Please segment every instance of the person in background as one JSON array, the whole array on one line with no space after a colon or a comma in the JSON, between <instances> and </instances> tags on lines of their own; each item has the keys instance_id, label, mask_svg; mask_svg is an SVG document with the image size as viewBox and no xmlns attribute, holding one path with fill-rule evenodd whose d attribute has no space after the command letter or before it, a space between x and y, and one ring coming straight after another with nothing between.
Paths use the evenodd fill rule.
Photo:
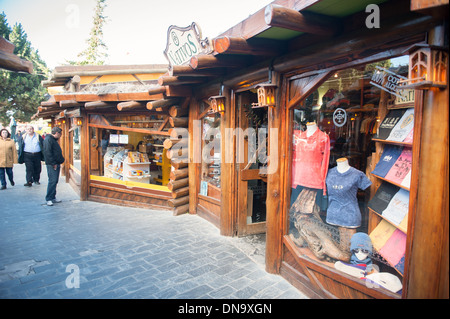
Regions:
<instances>
[{"instance_id":1,"label":"person in background","mask_svg":"<svg viewBox=\"0 0 450 319\"><path fill-rule=\"evenodd\" d=\"M26 182L23 186L31 187L33 182L39 185L40 183L40 176L42 168L41 161L45 160L44 159L42 149L43 151L43 143L44 139L38 134L34 132L33 126L29 125L26 129L26 133L23 137L19 142L19 163L25 163L26 171Z\"/></svg>"},{"instance_id":2,"label":"person in background","mask_svg":"<svg viewBox=\"0 0 450 319\"><path fill-rule=\"evenodd\" d=\"M12 136L7 129L1 129L0 132L0 174L1 190L6 189L6 181L5 170L11 185L13 186L15 185L13 177L13 169L14 163L18 163L18 155L16 150L15 143L10 137Z\"/></svg>"},{"instance_id":3,"label":"person in background","mask_svg":"<svg viewBox=\"0 0 450 319\"><path fill-rule=\"evenodd\" d=\"M44 141L44 147L43 151L47 170L48 178L48 182L47 193L45 199L48 206L53 206L53 204L61 202L62 201L56 198L56 187L59 180L60 170L60 166L65 160L62 154L62 150L58 142L59 139L61 138L62 132L61 128L57 127L53 127L50 135L49 133Z\"/></svg>"}]
</instances>

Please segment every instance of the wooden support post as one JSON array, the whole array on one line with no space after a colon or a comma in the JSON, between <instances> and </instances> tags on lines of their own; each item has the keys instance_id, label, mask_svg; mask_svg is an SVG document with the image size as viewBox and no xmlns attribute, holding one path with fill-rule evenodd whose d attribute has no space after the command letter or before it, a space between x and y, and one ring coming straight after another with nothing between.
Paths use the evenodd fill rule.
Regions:
<instances>
[{"instance_id":1,"label":"wooden support post","mask_svg":"<svg viewBox=\"0 0 450 319\"><path fill-rule=\"evenodd\" d=\"M80 149L81 163L85 163L81 167L81 175L80 196L80 200L84 201L88 199L89 187L90 166L89 164L90 160L89 153L89 137L88 116L85 110L82 110L83 123L80 132Z\"/></svg>"}]
</instances>

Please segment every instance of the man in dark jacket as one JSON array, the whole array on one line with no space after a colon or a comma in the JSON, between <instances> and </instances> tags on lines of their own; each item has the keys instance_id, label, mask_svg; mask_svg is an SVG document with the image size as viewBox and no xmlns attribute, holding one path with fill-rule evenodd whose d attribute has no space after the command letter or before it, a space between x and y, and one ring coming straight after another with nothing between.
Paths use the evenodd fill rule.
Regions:
<instances>
[{"instance_id":1,"label":"man in dark jacket","mask_svg":"<svg viewBox=\"0 0 450 319\"><path fill-rule=\"evenodd\" d=\"M44 160L43 153L43 138L39 134L35 133L33 126L27 125L26 132L23 137L18 140L19 148L18 156L19 155L18 161L20 164L25 163L26 173L26 182L23 186L32 186L33 181L36 184L40 184L40 177L42 166L40 162Z\"/></svg>"},{"instance_id":2,"label":"man in dark jacket","mask_svg":"<svg viewBox=\"0 0 450 319\"><path fill-rule=\"evenodd\" d=\"M53 206L53 203L58 203L62 201L57 199L56 198L56 187L59 180L60 166L65 160L62 154L62 150L58 142L62 134L62 130L58 127L54 127L51 132L44 141L44 149L43 151L47 170L48 178L48 184L46 197L45 199L48 206Z\"/></svg>"}]
</instances>

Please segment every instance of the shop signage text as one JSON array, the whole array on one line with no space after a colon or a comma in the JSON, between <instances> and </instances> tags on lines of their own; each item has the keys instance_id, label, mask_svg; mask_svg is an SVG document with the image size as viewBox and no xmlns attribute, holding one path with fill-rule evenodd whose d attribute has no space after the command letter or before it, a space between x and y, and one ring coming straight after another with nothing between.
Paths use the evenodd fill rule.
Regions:
<instances>
[{"instance_id":1,"label":"shop signage text","mask_svg":"<svg viewBox=\"0 0 450 319\"><path fill-rule=\"evenodd\" d=\"M371 84L389 93L394 95L401 100L405 99L405 95L399 81L408 79L404 77L388 70L380 67L376 65L376 69L373 74L370 83Z\"/></svg>"},{"instance_id":2,"label":"shop signage text","mask_svg":"<svg viewBox=\"0 0 450 319\"><path fill-rule=\"evenodd\" d=\"M187 65L192 57L201 54L206 54L210 52L209 40L206 38L202 39L201 31L198 25L194 21L190 26L183 28L175 26L170 26L168 30L166 48L164 53L169 62L169 66L178 65Z\"/></svg>"}]
</instances>

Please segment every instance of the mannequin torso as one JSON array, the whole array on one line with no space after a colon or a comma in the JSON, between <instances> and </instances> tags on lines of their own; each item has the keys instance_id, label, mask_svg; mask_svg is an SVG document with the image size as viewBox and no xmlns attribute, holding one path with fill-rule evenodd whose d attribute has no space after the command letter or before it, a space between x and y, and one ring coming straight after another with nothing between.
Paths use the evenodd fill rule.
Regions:
<instances>
[{"instance_id":1,"label":"mannequin torso","mask_svg":"<svg viewBox=\"0 0 450 319\"><path fill-rule=\"evenodd\" d=\"M350 166L348 162L347 158L340 158L336 160L337 166L337 171L340 173L344 173L350 169Z\"/></svg>"},{"instance_id":2,"label":"mannequin torso","mask_svg":"<svg viewBox=\"0 0 450 319\"><path fill-rule=\"evenodd\" d=\"M318 128L317 129L317 124L314 122L308 122L306 125L306 136L309 137L313 135L316 131Z\"/></svg>"}]
</instances>

